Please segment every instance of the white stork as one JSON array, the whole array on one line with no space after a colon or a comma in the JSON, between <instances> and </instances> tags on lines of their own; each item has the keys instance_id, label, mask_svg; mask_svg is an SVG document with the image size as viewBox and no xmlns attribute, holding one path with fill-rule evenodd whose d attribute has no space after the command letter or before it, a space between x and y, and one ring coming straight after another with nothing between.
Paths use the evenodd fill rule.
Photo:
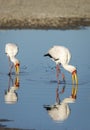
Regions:
<instances>
[{"instance_id":1,"label":"white stork","mask_svg":"<svg viewBox=\"0 0 90 130\"><path fill-rule=\"evenodd\" d=\"M67 48L63 46L54 46L43 56L48 56L56 63L56 67L57 77L57 79L59 75L58 74L60 71L59 65L62 65L63 68L72 74L72 82L74 85L75 81L77 85L78 84L77 71L75 66L71 65L69 65L70 60L71 56L71 54L68 48Z\"/></svg>"},{"instance_id":2,"label":"white stork","mask_svg":"<svg viewBox=\"0 0 90 130\"><path fill-rule=\"evenodd\" d=\"M13 43L7 43L5 47L5 52L9 60L9 68L10 66L9 74L10 76L13 66L15 67L16 74L19 74L20 63L18 59L17 60L15 56L17 55L17 54L19 50L17 45ZM11 66L10 64L10 60L13 64Z\"/></svg>"}]
</instances>

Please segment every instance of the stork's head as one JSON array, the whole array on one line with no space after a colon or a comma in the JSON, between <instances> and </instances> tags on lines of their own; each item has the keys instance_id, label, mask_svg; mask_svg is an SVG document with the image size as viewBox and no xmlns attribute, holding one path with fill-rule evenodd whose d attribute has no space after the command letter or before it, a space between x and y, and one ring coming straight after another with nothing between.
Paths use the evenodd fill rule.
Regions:
<instances>
[{"instance_id":1,"label":"stork's head","mask_svg":"<svg viewBox=\"0 0 90 130\"><path fill-rule=\"evenodd\" d=\"M72 83L74 84L78 84L78 79L77 74L77 70L75 69L72 73Z\"/></svg>"},{"instance_id":2,"label":"stork's head","mask_svg":"<svg viewBox=\"0 0 90 130\"><path fill-rule=\"evenodd\" d=\"M19 74L20 70L20 62L17 60L14 65L15 67L16 74Z\"/></svg>"}]
</instances>

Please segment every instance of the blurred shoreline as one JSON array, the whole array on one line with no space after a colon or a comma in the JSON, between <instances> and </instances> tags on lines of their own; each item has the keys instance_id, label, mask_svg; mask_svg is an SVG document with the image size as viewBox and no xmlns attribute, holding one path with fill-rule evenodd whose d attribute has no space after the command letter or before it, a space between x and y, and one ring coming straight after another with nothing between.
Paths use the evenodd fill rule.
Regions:
<instances>
[{"instance_id":1,"label":"blurred shoreline","mask_svg":"<svg viewBox=\"0 0 90 130\"><path fill-rule=\"evenodd\" d=\"M90 0L74 0L76 1L68 0L47 0L0 0L0 29L68 29L79 28L83 26L90 26Z\"/></svg>"}]
</instances>

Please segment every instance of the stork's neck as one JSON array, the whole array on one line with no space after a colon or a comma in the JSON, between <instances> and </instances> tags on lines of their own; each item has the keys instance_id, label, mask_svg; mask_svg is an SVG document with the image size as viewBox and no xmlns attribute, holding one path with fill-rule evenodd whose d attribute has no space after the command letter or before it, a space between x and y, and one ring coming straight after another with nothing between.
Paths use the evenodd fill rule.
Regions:
<instances>
[{"instance_id":1,"label":"stork's neck","mask_svg":"<svg viewBox=\"0 0 90 130\"><path fill-rule=\"evenodd\" d=\"M77 69L75 67L71 65L65 64L66 65L61 65L63 66L65 70L69 71L71 73Z\"/></svg>"},{"instance_id":2,"label":"stork's neck","mask_svg":"<svg viewBox=\"0 0 90 130\"><path fill-rule=\"evenodd\" d=\"M10 57L10 59L14 64L18 63L18 59L17 59L14 57Z\"/></svg>"}]
</instances>

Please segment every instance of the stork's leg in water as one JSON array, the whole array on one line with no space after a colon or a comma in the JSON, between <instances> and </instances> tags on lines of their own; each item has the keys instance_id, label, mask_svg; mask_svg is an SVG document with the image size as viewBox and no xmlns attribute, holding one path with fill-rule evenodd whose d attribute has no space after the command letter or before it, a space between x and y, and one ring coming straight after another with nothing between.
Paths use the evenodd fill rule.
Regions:
<instances>
[{"instance_id":1,"label":"stork's leg in water","mask_svg":"<svg viewBox=\"0 0 90 130\"><path fill-rule=\"evenodd\" d=\"M10 66L9 65L10 69L9 67L9 71L8 75L11 75L12 71L12 69L14 66L14 64L12 62Z\"/></svg>"},{"instance_id":2,"label":"stork's leg in water","mask_svg":"<svg viewBox=\"0 0 90 130\"><path fill-rule=\"evenodd\" d=\"M58 63L56 66L56 75L57 81L60 85L60 79L59 79L61 71L60 69L60 65ZM63 72L62 74L62 79L65 84L65 76Z\"/></svg>"},{"instance_id":3,"label":"stork's leg in water","mask_svg":"<svg viewBox=\"0 0 90 130\"><path fill-rule=\"evenodd\" d=\"M60 103L59 92L59 85L56 89L56 101L59 105Z\"/></svg>"},{"instance_id":4,"label":"stork's leg in water","mask_svg":"<svg viewBox=\"0 0 90 130\"><path fill-rule=\"evenodd\" d=\"M57 81L60 85L60 78L59 80L60 71L60 67L58 63L56 66L56 75Z\"/></svg>"},{"instance_id":5,"label":"stork's leg in water","mask_svg":"<svg viewBox=\"0 0 90 130\"><path fill-rule=\"evenodd\" d=\"M11 57L7 56L8 58L9 70L8 76L9 75L10 77L10 73L11 63L10 58Z\"/></svg>"},{"instance_id":6,"label":"stork's leg in water","mask_svg":"<svg viewBox=\"0 0 90 130\"><path fill-rule=\"evenodd\" d=\"M8 55L8 61L9 67L10 69L11 62L10 61L10 57Z\"/></svg>"},{"instance_id":7,"label":"stork's leg in water","mask_svg":"<svg viewBox=\"0 0 90 130\"><path fill-rule=\"evenodd\" d=\"M62 74L62 79L65 84L65 76L63 72Z\"/></svg>"}]
</instances>

